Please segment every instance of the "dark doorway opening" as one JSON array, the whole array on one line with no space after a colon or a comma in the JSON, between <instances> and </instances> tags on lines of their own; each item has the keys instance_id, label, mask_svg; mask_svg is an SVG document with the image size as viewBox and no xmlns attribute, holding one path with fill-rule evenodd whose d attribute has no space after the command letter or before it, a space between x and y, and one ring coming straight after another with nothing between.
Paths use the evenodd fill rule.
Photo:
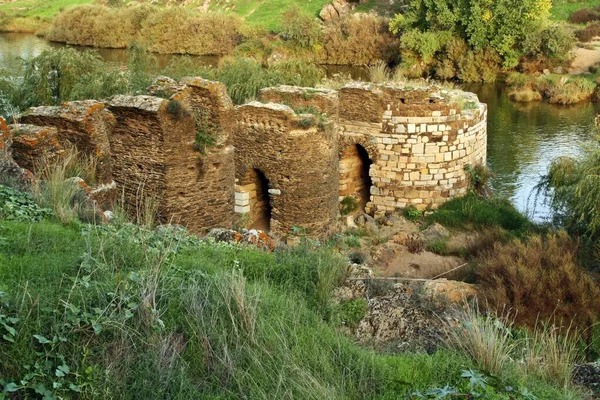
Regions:
<instances>
[{"instance_id":1,"label":"dark doorway opening","mask_svg":"<svg viewBox=\"0 0 600 400\"><path fill-rule=\"evenodd\" d=\"M340 199L348 196L352 197L356 200L361 211L364 211L366 205L370 200L370 190L372 183L369 170L372 163L367 152L363 146L356 144L347 148L342 154L340 158L340 188L339 195Z\"/></svg>"}]
</instances>

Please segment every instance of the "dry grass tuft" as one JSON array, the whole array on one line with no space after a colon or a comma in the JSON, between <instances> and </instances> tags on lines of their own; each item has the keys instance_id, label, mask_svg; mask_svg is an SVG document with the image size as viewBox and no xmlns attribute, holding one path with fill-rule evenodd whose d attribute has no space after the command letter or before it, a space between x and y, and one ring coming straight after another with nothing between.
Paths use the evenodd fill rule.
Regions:
<instances>
[{"instance_id":1,"label":"dry grass tuft","mask_svg":"<svg viewBox=\"0 0 600 400\"><path fill-rule=\"evenodd\" d=\"M541 321L555 320L559 323L570 322L574 328L581 332L593 324L600 316L600 290L595 282L577 263L578 243L563 232L544 236L536 235L529 236L526 241L515 239L508 243L497 243L483 257L479 268L476 272L476 278L491 310L501 310L507 307L515 311L515 322L519 325L533 328Z\"/></svg>"}]
</instances>

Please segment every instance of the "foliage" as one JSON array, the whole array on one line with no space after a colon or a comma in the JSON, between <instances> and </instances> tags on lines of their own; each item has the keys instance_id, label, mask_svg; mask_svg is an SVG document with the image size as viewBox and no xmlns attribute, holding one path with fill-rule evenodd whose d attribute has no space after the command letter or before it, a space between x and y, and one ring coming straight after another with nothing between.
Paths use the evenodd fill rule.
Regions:
<instances>
[{"instance_id":1,"label":"foliage","mask_svg":"<svg viewBox=\"0 0 600 400\"><path fill-rule=\"evenodd\" d=\"M493 176L485 164L477 164L474 166L467 164L465 167L465 171L469 178L469 188L475 193L481 196L486 196L489 192L489 179Z\"/></svg>"},{"instance_id":2,"label":"foliage","mask_svg":"<svg viewBox=\"0 0 600 400\"><path fill-rule=\"evenodd\" d=\"M408 219L410 221L415 221L422 217L423 213L417 209L415 205L409 205L403 209L403 213L404 217Z\"/></svg>"},{"instance_id":3,"label":"foliage","mask_svg":"<svg viewBox=\"0 0 600 400\"><path fill-rule=\"evenodd\" d=\"M585 24L596 21L600 21L600 6L595 8L582 8L576 11L569 16L569 22L574 23L581 24Z\"/></svg>"},{"instance_id":4,"label":"foliage","mask_svg":"<svg viewBox=\"0 0 600 400\"><path fill-rule=\"evenodd\" d=\"M360 348L323 321L322 300L328 300L344 263L327 249L307 243L300 248L268 253L244 245L203 241L176 227L165 226L152 230L125 223L82 228L46 222L35 224L1 221L0 234L7 239L0 247L0 286L7 293L0 302L0 333L12 340L0 339L0 372L2 388L18 396L34 397L36 388L54 397L195 398L247 397L252 398L393 398L434 387L461 385L460 370L475 368L471 360L453 350L441 350L433 354L406 354L382 355ZM546 383L529 380L522 383L546 398L560 398L563 392ZM501 383L515 387L522 379L503 370Z\"/></svg>"},{"instance_id":5,"label":"foliage","mask_svg":"<svg viewBox=\"0 0 600 400\"><path fill-rule=\"evenodd\" d=\"M582 332L600 318L600 308L597 303L600 292L597 284L577 263L578 244L563 231L545 236L531 235L524 241L516 239L506 244L496 243L482 258L476 271L476 279L484 294L489 308L496 310L511 309L515 314L515 322L522 326L535 327L538 320L545 321L555 321L564 330L570 326Z\"/></svg>"},{"instance_id":6,"label":"foliage","mask_svg":"<svg viewBox=\"0 0 600 400\"><path fill-rule=\"evenodd\" d=\"M249 58L230 57L222 60L217 68L213 68L207 71L207 77L220 81L226 85L230 96L235 104L240 104L257 97L258 93L262 88L284 84L300 86L315 86L323 76L323 71L315 65L298 60L281 61L272 64L265 68L258 62Z\"/></svg>"},{"instance_id":7,"label":"foliage","mask_svg":"<svg viewBox=\"0 0 600 400\"><path fill-rule=\"evenodd\" d=\"M409 2L407 12L392 18L389 25L390 30L401 37L401 52L405 68L412 66L414 76L427 71L435 71L436 75L444 79L457 77L464 81L494 81L501 68L512 69L518 65L520 57L526 54L552 58L564 58L574 41L572 33L566 26L549 23L551 0L527 0L516 3L515 0L493 0L482 2L467 0L414 0Z\"/></svg>"},{"instance_id":8,"label":"foliage","mask_svg":"<svg viewBox=\"0 0 600 400\"><path fill-rule=\"evenodd\" d=\"M142 6L113 8L96 5L83 5L62 11L54 20L47 36L49 40L74 44L98 47L126 48L133 42L143 43L153 52L204 55L222 55L230 53L239 42L241 21L237 16L217 13L202 13L177 7L163 9L154 7ZM194 31L194 36L188 33Z\"/></svg>"},{"instance_id":9,"label":"foliage","mask_svg":"<svg viewBox=\"0 0 600 400\"><path fill-rule=\"evenodd\" d=\"M96 52L87 51L81 52L71 48L64 48L52 50L46 50L36 57L23 63L21 77L0 76L0 87L5 95L7 102L0 104L0 115L8 116L33 106L44 105L57 105L64 101L88 99L98 99L127 91L127 79L118 69L108 67Z\"/></svg>"},{"instance_id":10,"label":"foliage","mask_svg":"<svg viewBox=\"0 0 600 400\"><path fill-rule=\"evenodd\" d=\"M471 398L502 399L519 399L534 400L538 398L527 390L527 388L523 387L517 390L511 387L502 387L494 377L487 377L474 370L471 369L462 371L461 376L463 379L457 387L447 385L441 388L436 388L430 389L425 392L413 392L408 397L409 399L426 398L433 399L456 398L462 397Z\"/></svg>"},{"instance_id":11,"label":"foliage","mask_svg":"<svg viewBox=\"0 0 600 400\"><path fill-rule=\"evenodd\" d=\"M0 219L20 221L26 221L37 222L52 215L50 208L43 208L37 205L31 195L17 190L8 186L0 185Z\"/></svg>"},{"instance_id":12,"label":"foliage","mask_svg":"<svg viewBox=\"0 0 600 400\"><path fill-rule=\"evenodd\" d=\"M313 48L320 42L321 26L317 19L311 15L303 13L297 5L292 5L284 12L281 26L279 30L281 35L287 40L291 42L295 45L301 48Z\"/></svg>"},{"instance_id":13,"label":"foliage","mask_svg":"<svg viewBox=\"0 0 600 400\"><path fill-rule=\"evenodd\" d=\"M357 298L355 299L343 301L335 307L334 312L342 325L349 327L351 329L356 329L359 323L365 316L368 310L368 304L366 300L362 298Z\"/></svg>"},{"instance_id":14,"label":"foliage","mask_svg":"<svg viewBox=\"0 0 600 400\"><path fill-rule=\"evenodd\" d=\"M600 22L596 22L588 25L584 28L575 32L576 38L582 42L588 42L592 40L595 36L600 36Z\"/></svg>"},{"instance_id":15,"label":"foliage","mask_svg":"<svg viewBox=\"0 0 600 400\"><path fill-rule=\"evenodd\" d=\"M343 65L371 65L380 60L388 62L396 61L397 57L395 53L396 41L387 28L387 20L372 14L351 14L327 24L323 27L322 42L317 54L317 61L322 64Z\"/></svg>"}]
</instances>

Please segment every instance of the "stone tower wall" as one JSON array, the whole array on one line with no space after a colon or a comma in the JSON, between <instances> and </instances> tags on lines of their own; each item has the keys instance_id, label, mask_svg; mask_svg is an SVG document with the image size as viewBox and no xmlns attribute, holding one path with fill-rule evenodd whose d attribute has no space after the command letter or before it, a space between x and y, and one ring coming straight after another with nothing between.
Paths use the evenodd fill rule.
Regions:
<instances>
[{"instance_id":1,"label":"stone tower wall","mask_svg":"<svg viewBox=\"0 0 600 400\"><path fill-rule=\"evenodd\" d=\"M319 126L315 116L307 114L297 115L287 106L279 104L253 102L236 108L236 125L234 141L236 145L236 176L241 183L248 172L253 169L261 171L269 182L269 198L271 205L271 230L280 233L287 233L295 227L303 228L312 234L323 234L336 219L338 212L337 192L338 186L337 143L334 126ZM247 212L244 188L238 187L236 198L237 211L241 213Z\"/></svg>"}]
</instances>

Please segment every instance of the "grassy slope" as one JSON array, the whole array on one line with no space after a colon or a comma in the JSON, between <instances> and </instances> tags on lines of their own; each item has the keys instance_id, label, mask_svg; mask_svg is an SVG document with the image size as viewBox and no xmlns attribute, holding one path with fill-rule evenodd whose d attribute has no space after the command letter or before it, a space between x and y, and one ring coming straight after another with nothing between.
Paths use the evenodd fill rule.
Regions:
<instances>
[{"instance_id":1,"label":"grassy slope","mask_svg":"<svg viewBox=\"0 0 600 400\"><path fill-rule=\"evenodd\" d=\"M422 354L378 355L354 345L322 319L331 312L324 301L320 279L342 265L328 251L302 248L273 255L250 248L229 245L183 244L163 266L157 281L152 280L154 262L164 251L163 243L172 251L177 240L158 240L129 227L105 231L94 229L85 237L80 226L65 226L51 222L28 224L0 220L0 287L7 295L0 299L0 321L7 316L18 317L14 344L0 339L0 364L0 386L26 378L27 368L36 370L28 387L75 384L87 397L152 398L375 398L386 399L399 398L406 391L457 384L462 369L473 367L473 363L460 354L444 351L429 355ZM541 398L574 398L544 384L530 380L523 383ZM157 313L150 313L145 305L153 282L157 282ZM32 335L62 338L55 344L41 344ZM61 379L54 371L59 364L67 364L71 372ZM133 314L123 316L128 307Z\"/></svg>"},{"instance_id":2,"label":"grassy slope","mask_svg":"<svg viewBox=\"0 0 600 400\"><path fill-rule=\"evenodd\" d=\"M600 4L597 0L554 0L553 5L551 10L552 18L559 21L566 21L572 13L580 9L585 8L590 8L599 6Z\"/></svg>"}]
</instances>

